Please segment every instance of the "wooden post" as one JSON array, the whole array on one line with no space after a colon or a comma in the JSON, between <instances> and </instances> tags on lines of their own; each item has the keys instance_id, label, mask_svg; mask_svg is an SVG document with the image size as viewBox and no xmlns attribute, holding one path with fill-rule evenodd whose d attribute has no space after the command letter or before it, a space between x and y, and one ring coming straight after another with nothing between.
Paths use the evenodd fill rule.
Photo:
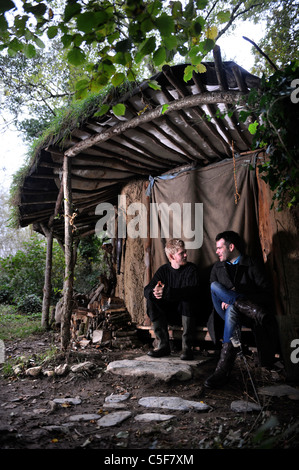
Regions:
<instances>
[{"instance_id":1,"label":"wooden post","mask_svg":"<svg viewBox=\"0 0 299 470\"><path fill-rule=\"evenodd\" d=\"M47 227L43 224L40 225L47 239L46 265L45 272L45 276L43 292L42 318L41 324L43 328L49 328L49 314L51 299L51 288L52 262L53 240L53 229Z\"/></svg>"},{"instance_id":2,"label":"wooden post","mask_svg":"<svg viewBox=\"0 0 299 470\"><path fill-rule=\"evenodd\" d=\"M61 326L61 347L64 351L68 348L70 339L70 325L72 310L73 286L73 235L71 222L72 212L72 201L71 178L71 158L64 155L63 170L64 207L65 227L65 274L63 292L64 296L63 305L63 312Z\"/></svg>"},{"instance_id":3,"label":"wooden post","mask_svg":"<svg viewBox=\"0 0 299 470\"><path fill-rule=\"evenodd\" d=\"M145 285L146 285L150 282L152 275L151 253L151 249L150 226L150 198L149 196L145 196L145 201L147 212L147 238L145 243L145 247L144 256L146 269L145 274ZM145 315L144 321L144 325L147 326L151 325L151 321L147 315ZM149 183L149 182L146 182L144 186L145 192L148 187Z\"/></svg>"}]
</instances>

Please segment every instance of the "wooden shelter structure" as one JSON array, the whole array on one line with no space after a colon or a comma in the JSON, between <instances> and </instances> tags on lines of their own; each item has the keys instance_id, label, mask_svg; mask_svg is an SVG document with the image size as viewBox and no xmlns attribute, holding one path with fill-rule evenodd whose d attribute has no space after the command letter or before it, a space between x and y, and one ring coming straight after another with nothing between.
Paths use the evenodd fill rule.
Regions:
<instances>
[{"instance_id":1,"label":"wooden shelter structure","mask_svg":"<svg viewBox=\"0 0 299 470\"><path fill-rule=\"evenodd\" d=\"M138 192L138 199L149 205L149 196L144 193L150 179L167 174L195 169L199 171L229 162L232 168L231 181L238 191L234 180L233 165L247 158L264 158L263 154L252 150L252 137L248 130L248 124L239 121L239 114L251 88L259 88L260 80L233 62L222 62L219 47L214 48L214 62L205 63L206 73L194 75L186 84L183 79L185 65L166 66L150 79L157 82L159 89L152 89L147 80L115 100L126 104L125 116L116 116L110 111L101 117L89 116L82 123L71 130L67 138L59 135L47 143L39 151L20 188L18 207L20 227L32 224L35 230L48 236L48 266L51 262L51 248L53 237L61 241L65 248L66 263L65 300L65 319L70 308L72 280L69 274L72 270L74 226L77 239L93 232L99 217L94 210L101 203L109 203L117 207L118 197L124 191L133 200ZM277 220L270 214L271 196L269 190L253 170L257 191L261 196L257 204L259 239L264 261L270 263L271 276L280 286L277 293L277 306L281 311L291 313L296 299L285 299L286 280L281 284L283 273L277 271L277 255L282 259L282 247L272 242L277 229ZM139 304L144 313L142 284L149 279L154 266L152 258L152 241L147 237L141 244L144 269L139 290ZM128 300L126 292L126 274L119 272L119 292L131 306L130 314L134 317L134 307L137 301ZM146 325L146 315L137 318L137 323ZM292 238L294 234L293 222L287 222ZM134 240L131 251L136 253L138 241ZM113 98L110 94L106 99L107 103L113 105ZM274 244L276 249L275 261L272 254ZM56 214L64 212L64 217L57 218ZM215 232L209 235L213 244ZM44 299L46 309L50 299ZM63 328L69 328L68 318Z\"/></svg>"}]
</instances>

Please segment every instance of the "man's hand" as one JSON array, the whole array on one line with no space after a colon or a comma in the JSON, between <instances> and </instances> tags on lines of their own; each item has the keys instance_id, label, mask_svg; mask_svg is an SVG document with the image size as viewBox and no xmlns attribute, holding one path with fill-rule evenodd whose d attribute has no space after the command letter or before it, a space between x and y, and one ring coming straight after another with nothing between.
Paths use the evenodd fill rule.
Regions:
<instances>
[{"instance_id":1,"label":"man's hand","mask_svg":"<svg viewBox=\"0 0 299 470\"><path fill-rule=\"evenodd\" d=\"M157 299L161 299L163 295L164 283L163 285L161 281L158 281L158 282L154 289L153 290L153 294Z\"/></svg>"},{"instance_id":2,"label":"man's hand","mask_svg":"<svg viewBox=\"0 0 299 470\"><path fill-rule=\"evenodd\" d=\"M222 309L222 310L226 310L229 306L230 305L224 302L223 301L221 305Z\"/></svg>"}]
</instances>

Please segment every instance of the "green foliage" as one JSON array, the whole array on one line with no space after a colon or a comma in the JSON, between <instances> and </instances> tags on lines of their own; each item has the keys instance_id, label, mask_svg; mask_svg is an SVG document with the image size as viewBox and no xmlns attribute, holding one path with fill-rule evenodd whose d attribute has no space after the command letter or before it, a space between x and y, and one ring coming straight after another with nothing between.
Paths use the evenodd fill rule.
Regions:
<instances>
[{"instance_id":1,"label":"green foliage","mask_svg":"<svg viewBox=\"0 0 299 470\"><path fill-rule=\"evenodd\" d=\"M254 148L266 149L267 161L259 167L260 175L269 185L273 193L273 206L275 201L278 211L285 207L295 207L299 201L299 170L298 159L299 137L299 105L297 97L296 84L298 89L299 62L293 62L282 70L276 71L268 80L264 77L261 84L261 90L252 90L248 99L248 110L242 113L243 121L250 116L255 116L255 121L249 125L249 130L254 136Z\"/></svg>"},{"instance_id":2,"label":"green foliage","mask_svg":"<svg viewBox=\"0 0 299 470\"><path fill-rule=\"evenodd\" d=\"M30 240L23 243L20 249L13 255L0 259L0 299L6 303L11 303L17 306L18 311L26 313L41 311L43 293L46 251L46 245L45 240L35 235ZM57 243L54 243L53 250L53 274L52 278L53 298L55 298L55 293L61 291L63 286L64 266L64 257L61 249Z\"/></svg>"},{"instance_id":3,"label":"green foliage","mask_svg":"<svg viewBox=\"0 0 299 470\"><path fill-rule=\"evenodd\" d=\"M109 263L109 259L102 248L103 240L94 235L92 235L82 239L78 247L77 260L75 271L74 287L75 291L85 294L89 293L90 290L99 284L99 279L101 275L103 275L108 278L110 277Z\"/></svg>"},{"instance_id":4,"label":"green foliage","mask_svg":"<svg viewBox=\"0 0 299 470\"><path fill-rule=\"evenodd\" d=\"M41 324L41 313L20 314L18 313L16 307L11 305L7 306L2 304L0 307L0 339L3 341L10 340L14 340L19 338L23 338L31 334L38 333L42 331Z\"/></svg>"},{"instance_id":5,"label":"green foliage","mask_svg":"<svg viewBox=\"0 0 299 470\"><path fill-rule=\"evenodd\" d=\"M172 60L177 53L193 66L193 71L200 72L200 64L209 51L214 47L216 39L222 34L220 27L225 31L235 19L249 9L257 7L250 1L236 3L235 0L211 2L207 0L196 0L167 2L162 0L130 0L120 1L102 0L101 2L76 0L59 2L59 8L54 0L24 0L22 9L16 12L12 1L6 0L0 11L0 49L5 50L10 57L14 57L21 53L30 59L36 57L39 49L45 51L45 32L49 41L58 40L63 46L68 66L81 69L80 86L76 86L76 98L82 98L87 90L97 92L101 90L109 83L119 87L126 80L136 80L136 69L141 62L150 62L154 67L158 67ZM247 8L242 9L244 3Z\"/></svg>"},{"instance_id":6,"label":"green foliage","mask_svg":"<svg viewBox=\"0 0 299 470\"><path fill-rule=\"evenodd\" d=\"M39 312L41 311L42 307L46 252L46 242L44 238L35 235L28 241L23 243L20 249L13 255L0 259L0 304L11 304L15 306L17 312L21 312L25 314ZM110 276L109 263L104 251L101 249L103 241L94 235L81 240L78 249L75 271L74 287L75 291L86 294L95 286L99 283L99 279L101 275ZM54 240L53 246L52 267L52 302L56 303L61 296L65 274L64 269L64 255L58 243Z\"/></svg>"}]
</instances>

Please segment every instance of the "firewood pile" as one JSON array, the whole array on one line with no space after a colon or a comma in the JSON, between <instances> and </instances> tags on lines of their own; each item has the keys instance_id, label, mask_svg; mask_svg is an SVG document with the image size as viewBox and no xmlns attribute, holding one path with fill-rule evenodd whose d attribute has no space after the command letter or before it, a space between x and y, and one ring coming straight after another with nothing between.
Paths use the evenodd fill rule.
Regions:
<instances>
[{"instance_id":1,"label":"firewood pile","mask_svg":"<svg viewBox=\"0 0 299 470\"><path fill-rule=\"evenodd\" d=\"M141 343L138 337L138 331L135 324L132 323L131 316L127 310L122 300L116 297L107 298L104 294L101 294L99 300L95 300L95 295L91 300L86 307L81 305L76 304L72 312L71 321L71 336L74 343L83 348L91 344L100 347L106 346L121 349L140 347Z\"/></svg>"}]
</instances>

